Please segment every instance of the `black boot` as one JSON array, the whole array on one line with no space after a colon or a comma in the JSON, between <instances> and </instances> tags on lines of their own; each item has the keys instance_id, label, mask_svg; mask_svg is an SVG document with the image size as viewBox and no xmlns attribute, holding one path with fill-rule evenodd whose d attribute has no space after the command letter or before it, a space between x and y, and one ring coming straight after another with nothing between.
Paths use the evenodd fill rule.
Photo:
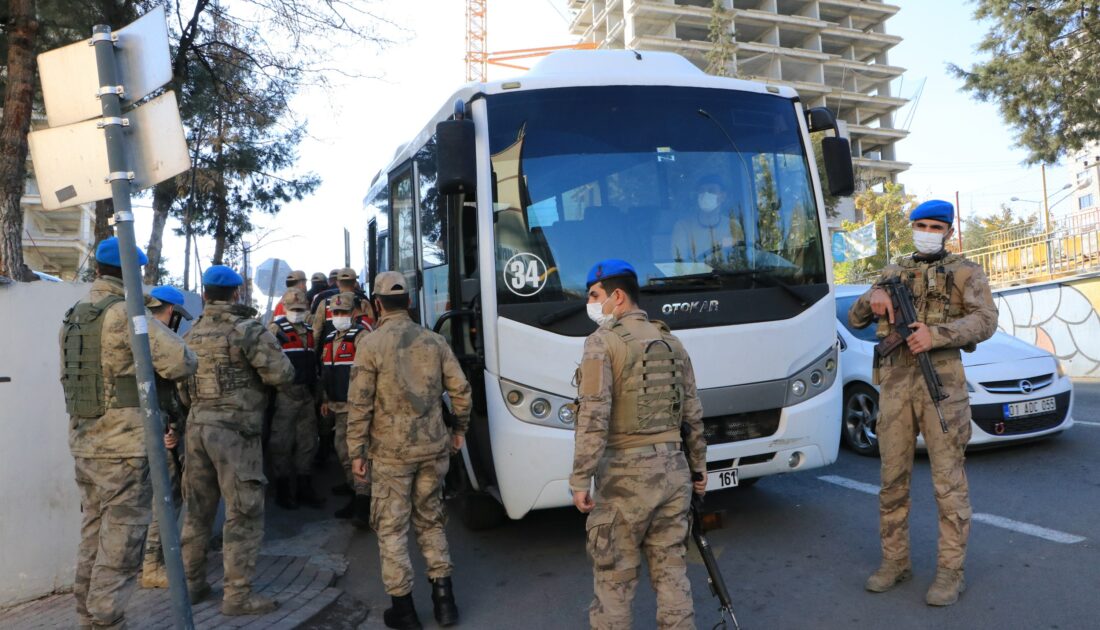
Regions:
<instances>
[{"instance_id":1,"label":"black boot","mask_svg":"<svg viewBox=\"0 0 1100 630\"><path fill-rule=\"evenodd\" d=\"M336 519L351 519L354 513L355 499L353 495L344 507L333 513Z\"/></svg>"},{"instance_id":2,"label":"black boot","mask_svg":"<svg viewBox=\"0 0 1100 630\"><path fill-rule=\"evenodd\" d=\"M278 477L276 480L276 496L275 501L277 505L285 509L292 510L298 509L298 503L293 495L291 486L290 479L286 477Z\"/></svg>"},{"instance_id":3,"label":"black boot","mask_svg":"<svg viewBox=\"0 0 1100 630\"><path fill-rule=\"evenodd\" d=\"M418 618L413 602L411 593L400 597L391 597L392 604L390 608L384 611L383 619L386 626L397 630L421 630L422 626Z\"/></svg>"},{"instance_id":4,"label":"black boot","mask_svg":"<svg viewBox=\"0 0 1100 630\"><path fill-rule=\"evenodd\" d=\"M432 599L434 607L434 616L440 626L445 627L455 625L459 619L458 610L456 606L452 588L452 582L450 576L436 579L428 579L432 587Z\"/></svg>"},{"instance_id":5,"label":"black boot","mask_svg":"<svg viewBox=\"0 0 1100 630\"><path fill-rule=\"evenodd\" d=\"M331 491L333 495L340 496L350 496L354 494L353 488L346 483L341 483L331 487Z\"/></svg>"},{"instance_id":6,"label":"black boot","mask_svg":"<svg viewBox=\"0 0 1100 630\"><path fill-rule=\"evenodd\" d=\"M356 527L362 530L370 530L371 497L368 495L355 495L353 502L352 524Z\"/></svg>"},{"instance_id":7,"label":"black boot","mask_svg":"<svg viewBox=\"0 0 1100 630\"><path fill-rule=\"evenodd\" d=\"M301 504L314 508L321 508L325 503L325 499L316 493L312 484L312 480L310 475L297 475L297 501Z\"/></svg>"}]
</instances>

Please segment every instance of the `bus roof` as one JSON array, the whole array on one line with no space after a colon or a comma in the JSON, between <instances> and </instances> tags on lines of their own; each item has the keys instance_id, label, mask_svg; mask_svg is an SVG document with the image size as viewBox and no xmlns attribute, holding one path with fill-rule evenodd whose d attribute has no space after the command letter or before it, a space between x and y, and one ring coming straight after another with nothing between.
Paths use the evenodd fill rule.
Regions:
<instances>
[{"instance_id":1,"label":"bus roof","mask_svg":"<svg viewBox=\"0 0 1100 630\"><path fill-rule=\"evenodd\" d=\"M394 168L409 159L433 135L435 124L452 116L454 103L460 99L467 102L477 94L489 95L510 92L570 87L629 85L644 85L706 88L768 93L787 98L797 98L797 93L790 87L769 85L759 82L708 75L682 56L675 53L625 50L565 50L551 53L524 74L506 79L483 83L468 83L455 92L416 137L398 149L390 163L372 179L364 204L372 198L374 189L381 184L380 180Z\"/></svg>"}]
</instances>

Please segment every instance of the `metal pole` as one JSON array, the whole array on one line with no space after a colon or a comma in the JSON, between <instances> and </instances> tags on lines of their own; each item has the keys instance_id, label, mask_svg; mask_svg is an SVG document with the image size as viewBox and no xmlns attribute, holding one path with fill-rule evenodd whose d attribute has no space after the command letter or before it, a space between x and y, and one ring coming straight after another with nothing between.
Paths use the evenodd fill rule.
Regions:
<instances>
[{"instance_id":1,"label":"metal pole","mask_svg":"<svg viewBox=\"0 0 1100 630\"><path fill-rule=\"evenodd\" d=\"M955 191L955 196L956 202L955 206L958 234L957 232L959 252L963 253L963 221L961 215L961 207L959 201L959 191Z\"/></svg>"},{"instance_id":2,"label":"metal pole","mask_svg":"<svg viewBox=\"0 0 1100 630\"><path fill-rule=\"evenodd\" d=\"M884 234L885 256L885 264L890 264L889 243L889 233L888 220L889 218L888 213L884 213Z\"/></svg>"},{"instance_id":3,"label":"metal pole","mask_svg":"<svg viewBox=\"0 0 1100 630\"><path fill-rule=\"evenodd\" d=\"M344 227L344 239L345 261L345 267L350 267L350 232Z\"/></svg>"},{"instance_id":4,"label":"metal pole","mask_svg":"<svg viewBox=\"0 0 1100 630\"><path fill-rule=\"evenodd\" d=\"M1041 168L1043 195L1043 203L1045 219L1046 245L1046 254L1048 271L1048 275L1053 279L1053 263L1052 256L1053 252L1052 243L1053 236L1051 232L1051 226L1047 187L1045 169L1045 163L1042 163Z\"/></svg>"},{"instance_id":5,"label":"metal pole","mask_svg":"<svg viewBox=\"0 0 1100 630\"><path fill-rule=\"evenodd\" d=\"M131 207L129 172L119 94L115 89L118 85L114 46L109 25L95 25L92 31L100 88L100 95L108 157L108 178L111 184L125 291L127 312L130 321L131 343L143 422L145 443L154 495L154 511L159 524L176 627L182 630L194 630L192 613L184 575L175 509L172 503L166 451L163 444L164 428L156 390L139 265L136 256L136 244Z\"/></svg>"}]
</instances>

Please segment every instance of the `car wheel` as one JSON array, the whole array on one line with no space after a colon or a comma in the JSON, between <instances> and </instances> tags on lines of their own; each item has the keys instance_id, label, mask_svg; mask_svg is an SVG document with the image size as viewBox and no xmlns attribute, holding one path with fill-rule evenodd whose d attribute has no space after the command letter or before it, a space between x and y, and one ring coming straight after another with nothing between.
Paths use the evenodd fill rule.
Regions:
<instances>
[{"instance_id":1,"label":"car wheel","mask_svg":"<svg viewBox=\"0 0 1100 630\"><path fill-rule=\"evenodd\" d=\"M842 417L842 429L841 434L844 444L858 454L865 456L877 456L879 452L876 430L876 426L879 413L879 399L878 392L871 387L863 384L855 384L846 389Z\"/></svg>"}]
</instances>

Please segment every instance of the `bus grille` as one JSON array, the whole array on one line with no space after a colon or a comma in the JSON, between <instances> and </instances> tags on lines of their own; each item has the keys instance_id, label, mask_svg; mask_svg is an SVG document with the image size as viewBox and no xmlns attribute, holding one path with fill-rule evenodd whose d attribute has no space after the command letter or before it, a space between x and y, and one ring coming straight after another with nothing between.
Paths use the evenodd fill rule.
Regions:
<instances>
[{"instance_id":1,"label":"bus grille","mask_svg":"<svg viewBox=\"0 0 1100 630\"><path fill-rule=\"evenodd\" d=\"M767 437L775 434L779 426L781 412L780 408L704 418L704 435L708 444L722 444Z\"/></svg>"}]
</instances>

